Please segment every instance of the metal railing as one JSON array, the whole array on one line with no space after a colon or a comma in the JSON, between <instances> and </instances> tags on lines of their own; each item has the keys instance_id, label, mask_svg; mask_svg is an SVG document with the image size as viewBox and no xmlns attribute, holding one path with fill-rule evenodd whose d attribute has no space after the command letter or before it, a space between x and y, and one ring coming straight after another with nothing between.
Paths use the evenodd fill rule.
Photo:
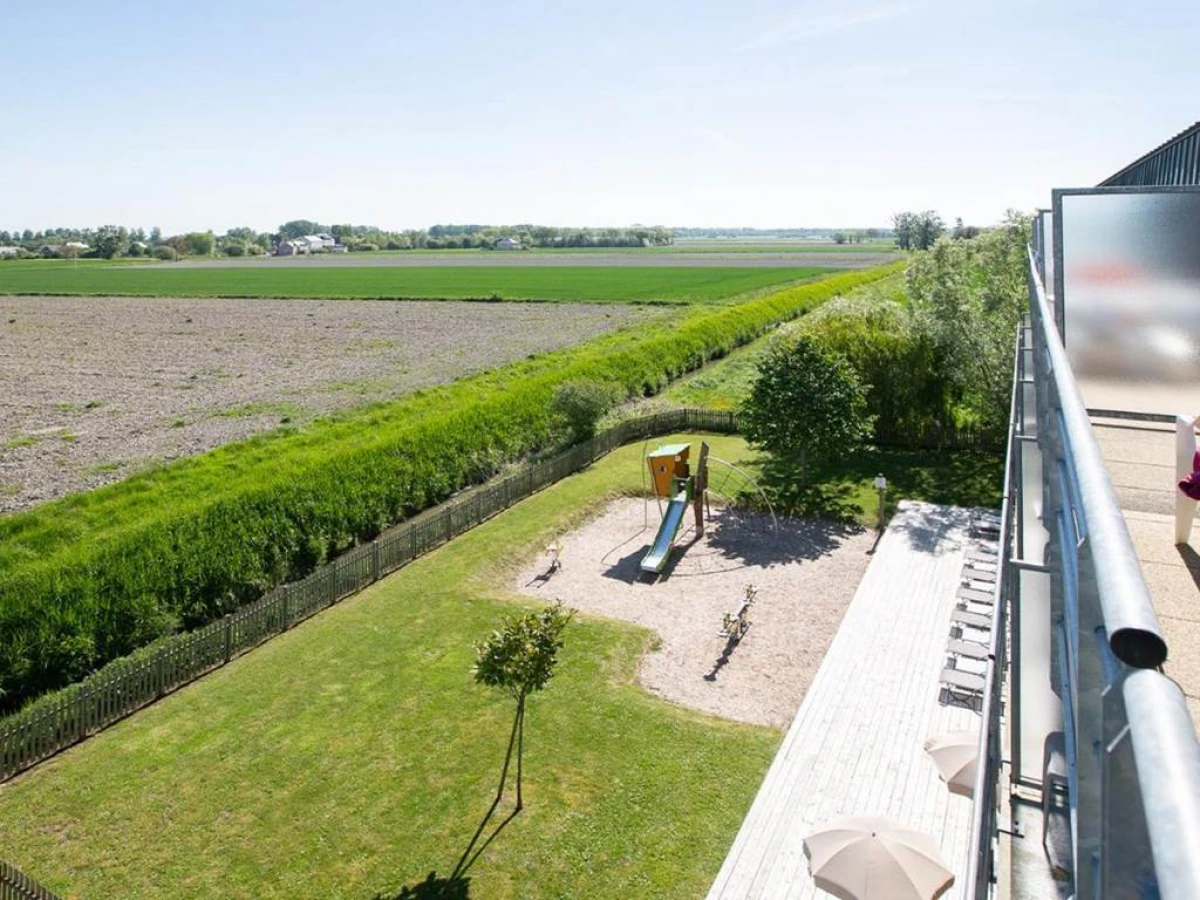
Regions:
<instances>
[{"instance_id":1,"label":"metal railing","mask_svg":"<svg viewBox=\"0 0 1200 900\"><path fill-rule=\"evenodd\" d=\"M1041 523L1049 535L1045 561L1050 573L1053 637L1051 670L1054 690L1062 700L1072 873L1076 898L1161 897L1165 900L1200 899L1200 749L1180 688L1157 670L1167 658L1167 648L1126 525L1049 306L1033 253L1028 260L1032 349L1032 378L1036 400L1037 444L1042 458L1043 500ZM1013 602L1020 603L1010 556L1005 561ZM977 785L979 802L985 799L987 785ZM1014 653L1013 672L1021 666L1020 653ZM1014 490L1009 467L1006 497Z\"/></svg>"},{"instance_id":2,"label":"metal railing","mask_svg":"<svg viewBox=\"0 0 1200 900\"><path fill-rule=\"evenodd\" d=\"M0 900L60 900L59 896L7 862L0 860Z\"/></svg>"},{"instance_id":3,"label":"metal railing","mask_svg":"<svg viewBox=\"0 0 1200 900\"><path fill-rule=\"evenodd\" d=\"M1003 727L1002 722L1004 675L1006 669L1008 608L1012 581L1008 576L1006 562L1012 558L1015 501L1013 476L1015 456L1019 449L1016 438L1023 365L1026 325L1018 327L1014 352L1014 381L1010 405L1010 428L1005 461L1005 491L1002 505L996 582L993 591L992 630L985 676L976 777L973 790L974 805L963 900L989 900L995 880L995 845L998 834L998 778L1003 762Z\"/></svg>"}]
</instances>

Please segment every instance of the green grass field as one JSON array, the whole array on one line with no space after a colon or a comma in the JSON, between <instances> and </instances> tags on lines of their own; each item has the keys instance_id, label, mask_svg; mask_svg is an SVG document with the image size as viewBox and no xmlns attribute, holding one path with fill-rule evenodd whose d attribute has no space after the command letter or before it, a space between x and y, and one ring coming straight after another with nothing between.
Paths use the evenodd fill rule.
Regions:
<instances>
[{"instance_id":1,"label":"green grass field","mask_svg":"<svg viewBox=\"0 0 1200 900\"><path fill-rule=\"evenodd\" d=\"M502 299L506 300L691 303L719 301L743 293L811 278L831 271L816 267L718 267L560 266L546 267L294 265L262 264L240 267L175 267L168 264L131 266L17 262L0 265L0 294L62 294L203 297Z\"/></svg>"},{"instance_id":2,"label":"green grass field","mask_svg":"<svg viewBox=\"0 0 1200 900\"><path fill-rule=\"evenodd\" d=\"M430 871L448 877L492 799L511 723L512 701L471 682L472 642L483 639L515 599L507 588L515 566L616 492L641 486L640 443L541 493L364 592L0 788L0 828L5 856L66 897L175 898L378 898L446 896L466 898L634 897L691 898L702 895L716 872L781 737L778 731L729 723L658 701L636 686L633 675L651 637L643 629L580 618L568 630L559 674L545 692L532 698L526 720L525 809L490 844L457 893L420 893ZM717 455L736 462L748 454L737 438L708 437Z\"/></svg>"}]
</instances>

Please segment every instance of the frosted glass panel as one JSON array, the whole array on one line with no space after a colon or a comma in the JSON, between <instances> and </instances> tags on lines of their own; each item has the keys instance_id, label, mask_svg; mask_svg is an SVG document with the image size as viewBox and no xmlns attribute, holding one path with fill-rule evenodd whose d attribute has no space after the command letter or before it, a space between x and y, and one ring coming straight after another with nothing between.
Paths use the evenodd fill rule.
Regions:
<instances>
[{"instance_id":1,"label":"frosted glass panel","mask_svg":"<svg viewBox=\"0 0 1200 900\"><path fill-rule=\"evenodd\" d=\"M1061 288L1067 352L1089 407L1160 413L1200 412L1200 193L1192 192L1063 194L1061 198L1062 259Z\"/></svg>"}]
</instances>

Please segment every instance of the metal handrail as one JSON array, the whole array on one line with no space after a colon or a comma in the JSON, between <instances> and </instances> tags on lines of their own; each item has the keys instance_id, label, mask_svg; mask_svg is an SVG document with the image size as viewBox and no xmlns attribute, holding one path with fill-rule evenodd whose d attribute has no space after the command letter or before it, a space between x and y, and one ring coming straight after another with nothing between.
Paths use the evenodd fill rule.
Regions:
<instances>
[{"instance_id":1,"label":"metal handrail","mask_svg":"<svg viewBox=\"0 0 1200 900\"><path fill-rule=\"evenodd\" d=\"M1057 490L1064 505L1058 516L1061 572L1067 597L1060 629L1064 711L1068 719L1082 713L1083 690L1096 691L1097 685L1077 685L1076 656L1081 651L1076 593L1080 583L1067 583L1081 560L1075 554L1083 550L1100 621L1091 620L1100 639L1102 680L1120 691L1124 718L1110 723L1100 720L1104 735L1117 734L1113 748L1126 736L1131 746L1138 803L1144 816L1145 834L1154 863L1153 876L1158 895L1167 900L1197 900L1200 892L1200 747L1181 690L1157 670L1166 659L1168 651L1122 513L1093 433L1088 414L1051 314L1032 252L1029 256L1031 313L1044 359L1037 360L1040 377L1049 379L1046 413L1061 442ZM1115 775L1089 758L1089 778L1101 778L1100 791L1106 795ZM1096 804L1094 797L1089 802L1089 816L1133 813L1128 804L1119 810ZM1072 778L1072 808L1081 786ZM1079 853L1078 837L1073 833L1072 844ZM1094 860L1076 862L1091 869ZM1081 749L1067 751L1071 760ZM1089 870L1089 888L1095 877Z\"/></svg>"},{"instance_id":2,"label":"metal handrail","mask_svg":"<svg viewBox=\"0 0 1200 900\"><path fill-rule=\"evenodd\" d=\"M1087 411L1047 302L1032 250L1027 254L1031 271L1031 301L1035 306L1035 326L1040 329L1060 409L1066 437L1072 452L1085 531L1094 558L1104 562L1094 568L1097 591L1112 652L1121 661L1134 668L1158 668L1167 658L1167 648L1117 499L1092 430Z\"/></svg>"},{"instance_id":3,"label":"metal handrail","mask_svg":"<svg viewBox=\"0 0 1200 900\"><path fill-rule=\"evenodd\" d=\"M1156 672L1141 670L1128 674L1122 687L1156 874L1161 896L1167 900L1200 898L1200 758L1200 750L1182 691L1175 683Z\"/></svg>"}]
</instances>

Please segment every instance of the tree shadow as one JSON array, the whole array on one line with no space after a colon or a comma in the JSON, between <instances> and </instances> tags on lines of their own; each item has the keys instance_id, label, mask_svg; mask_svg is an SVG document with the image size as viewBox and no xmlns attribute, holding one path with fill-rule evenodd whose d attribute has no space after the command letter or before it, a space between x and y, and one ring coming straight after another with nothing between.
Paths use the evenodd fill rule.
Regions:
<instances>
[{"instance_id":1,"label":"tree shadow","mask_svg":"<svg viewBox=\"0 0 1200 900\"><path fill-rule=\"evenodd\" d=\"M806 517L850 522L875 511L873 506L868 509L862 504L874 499L869 484L878 473L886 474L889 484L885 514L890 516L901 499L917 499L948 506L998 508L1001 502L1004 458L1000 455L965 451L911 450L866 446L836 459L808 463L808 484L800 484L800 462L788 456L765 454L760 458L759 471L761 486L779 512Z\"/></svg>"},{"instance_id":2,"label":"tree shadow","mask_svg":"<svg viewBox=\"0 0 1200 900\"><path fill-rule=\"evenodd\" d=\"M418 883L401 887L397 892L387 891L377 893L371 900L470 900L470 878L459 876L442 877L432 870L424 880Z\"/></svg>"},{"instance_id":3,"label":"tree shadow","mask_svg":"<svg viewBox=\"0 0 1200 900\"><path fill-rule=\"evenodd\" d=\"M889 530L903 536L914 550L922 553L937 554L956 551L962 548L962 539L948 540L948 534L954 531L962 531L967 528L969 521L969 513L961 509L942 506L930 506L926 505L919 515L909 515L901 519L894 519L889 525Z\"/></svg>"},{"instance_id":4,"label":"tree shadow","mask_svg":"<svg viewBox=\"0 0 1200 900\"><path fill-rule=\"evenodd\" d=\"M863 530L856 523L791 519L779 528L769 516L762 513L733 507L724 507L710 518L708 544L724 558L737 560L747 566L765 567L802 560L815 560L828 555L838 548L846 538Z\"/></svg>"}]
</instances>

